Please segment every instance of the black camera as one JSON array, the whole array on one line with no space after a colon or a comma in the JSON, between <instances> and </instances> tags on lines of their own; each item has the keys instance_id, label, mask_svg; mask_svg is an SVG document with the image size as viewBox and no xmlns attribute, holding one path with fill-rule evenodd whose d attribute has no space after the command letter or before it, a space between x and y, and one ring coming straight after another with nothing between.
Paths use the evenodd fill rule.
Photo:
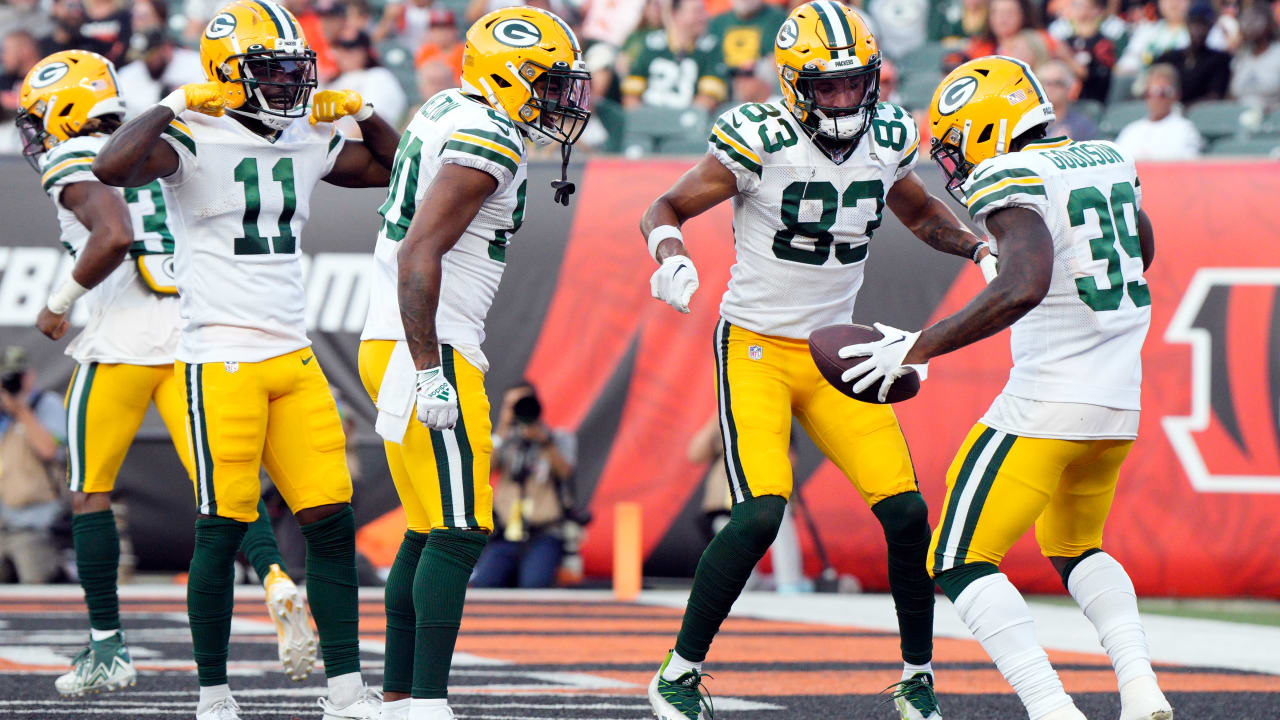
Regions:
<instances>
[{"instance_id":1,"label":"black camera","mask_svg":"<svg viewBox=\"0 0 1280 720\"><path fill-rule=\"evenodd\" d=\"M23 383L23 371L11 371L0 376L0 387L5 392L12 395L16 395L21 392Z\"/></svg>"},{"instance_id":2,"label":"black camera","mask_svg":"<svg viewBox=\"0 0 1280 720\"><path fill-rule=\"evenodd\" d=\"M541 404L536 395L530 394L522 397L515 402L512 407L512 412L514 420L518 423L524 425L529 425L537 423L541 419L542 408Z\"/></svg>"}]
</instances>

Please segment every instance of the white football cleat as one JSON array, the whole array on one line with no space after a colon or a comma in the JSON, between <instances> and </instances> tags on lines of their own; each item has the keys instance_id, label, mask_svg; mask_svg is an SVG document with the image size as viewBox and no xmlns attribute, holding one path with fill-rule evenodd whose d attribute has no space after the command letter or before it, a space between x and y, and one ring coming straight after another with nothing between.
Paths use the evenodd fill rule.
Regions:
<instances>
[{"instance_id":1,"label":"white football cleat","mask_svg":"<svg viewBox=\"0 0 1280 720\"><path fill-rule=\"evenodd\" d=\"M384 700L381 711L381 720L410 720L410 703L408 699L402 701L388 702Z\"/></svg>"},{"instance_id":2,"label":"white football cleat","mask_svg":"<svg viewBox=\"0 0 1280 720\"><path fill-rule=\"evenodd\" d=\"M1039 720L1088 720L1086 716L1073 704L1072 704L1056 710L1039 718Z\"/></svg>"},{"instance_id":3,"label":"white football cleat","mask_svg":"<svg viewBox=\"0 0 1280 720\"><path fill-rule=\"evenodd\" d=\"M456 720L456 716L450 707L447 705L434 706L426 708L419 707L411 709L410 714L407 716L408 720Z\"/></svg>"},{"instance_id":4,"label":"white football cleat","mask_svg":"<svg viewBox=\"0 0 1280 720\"><path fill-rule=\"evenodd\" d=\"M382 692L364 685L353 702L341 708L337 707L326 697L319 698L318 703L324 712L322 720L382 720Z\"/></svg>"},{"instance_id":5,"label":"white football cleat","mask_svg":"<svg viewBox=\"0 0 1280 720\"><path fill-rule=\"evenodd\" d=\"M55 680L55 688L62 696L77 696L125 688L136 683L137 671L132 662L121 631L99 641L90 640L87 646L74 658L71 670Z\"/></svg>"},{"instance_id":6,"label":"white football cleat","mask_svg":"<svg viewBox=\"0 0 1280 720\"><path fill-rule=\"evenodd\" d=\"M305 604L299 595L297 587L278 565L273 564L264 582L266 593L266 604L277 631L278 645L278 656L286 674L294 681L302 681L310 674L316 658L316 639L311 627Z\"/></svg>"},{"instance_id":7,"label":"white football cleat","mask_svg":"<svg viewBox=\"0 0 1280 720\"><path fill-rule=\"evenodd\" d=\"M230 696L216 700L208 710L196 713L196 720L241 720L238 714L239 708L237 702Z\"/></svg>"},{"instance_id":8,"label":"white football cleat","mask_svg":"<svg viewBox=\"0 0 1280 720\"><path fill-rule=\"evenodd\" d=\"M1172 720L1173 712L1170 704L1158 686L1154 677L1144 676L1130 681L1120 688L1121 708L1120 720Z\"/></svg>"}]
</instances>

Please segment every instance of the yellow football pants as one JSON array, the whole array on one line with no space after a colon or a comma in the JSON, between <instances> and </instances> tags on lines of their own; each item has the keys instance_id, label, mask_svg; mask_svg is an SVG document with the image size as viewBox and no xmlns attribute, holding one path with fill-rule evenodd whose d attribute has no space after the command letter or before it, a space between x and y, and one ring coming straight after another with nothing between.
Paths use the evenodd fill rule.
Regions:
<instances>
[{"instance_id":1,"label":"yellow football pants","mask_svg":"<svg viewBox=\"0 0 1280 720\"><path fill-rule=\"evenodd\" d=\"M393 481L406 513L408 529L422 533L438 528L492 530L492 490L489 484L492 444L489 402L483 385L484 375L449 345L441 345L441 357L444 373L458 394L460 417L454 428L443 431L430 430L413 416L401 443L383 442ZM358 362L361 379L374 404L395 343L389 340L368 340L361 343Z\"/></svg>"},{"instance_id":2,"label":"yellow football pants","mask_svg":"<svg viewBox=\"0 0 1280 720\"><path fill-rule=\"evenodd\" d=\"M735 503L761 495L789 496L794 482L788 453L793 414L821 451L847 476L869 506L895 495L918 489L906 442L891 406L863 403L846 396L825 381L814 363L806 341L762 335L733 325L722 319L716 327L715 346L720 423L725 449L724 459Z\"/></svg>"},{"instance_id":3,"label":"yellow football pants","mask_svg":"<svg viewBox=\"0 0 1280 720\"><path fill-rule=\"evenodd\" d=\"M928 562L931 575L968 563L987 562L999 565L1009 548L1034 524L1038 542L1045 557L1076 557L1102 544L1104 526L1111 506L1121 465L1133 444L1133 440L1066 440L1020 437L978 424L971 430L947 473L948 488L942 519L933 532Z\"/></svg>"},{"instance_id":4,"label":"yellow football pants","mask_svg":"<svg viewBox=\"0 0 1280 720\"><path fill-rule=\"evenodd\" d=\"M150 366L90 362L77 365L71 377L64 403L67 413L67 475L69 490L89 493L112 492L118 472L144 418L149 405L154 402L189 478L192 472L186 447L185 406L181 381L175 378L173 364Z\"/></svg>"},{"instance_id":5,"label":"yellow football pants","mask_svg":"<svg viewBox=\"0 0 1280 720\"><path fill-rule=\"evenodd\" d=\"M352 486L345 455L345 438L335 403L326 378L310 347L258 362L216 362L189 365L178 361L174 368L185 384L189 443L199 513L249 522L256 520L260 489L259 472L263 465L283 498L293 512L313 507L351 502Z\"/></svg>"}]
</instances>

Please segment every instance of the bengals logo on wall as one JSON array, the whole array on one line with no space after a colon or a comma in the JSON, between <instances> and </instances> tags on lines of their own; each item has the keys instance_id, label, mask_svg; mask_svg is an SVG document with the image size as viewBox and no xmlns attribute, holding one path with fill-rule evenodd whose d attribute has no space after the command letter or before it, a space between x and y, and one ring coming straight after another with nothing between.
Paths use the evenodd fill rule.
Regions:
<instances>
[{"instance_id":1,"label":"bengals logo on wall","mask_svg":"<svg viewBox=\"0 0 1280 720\"><path fill-rule=\"evenodd\" d=\"M1192 350L1191 415L1163 417L1163 427L1194 489L1205 492L1280 493L1280 268L1208 268L1199 270L1193 278L1163 337L1169 343L1188 343Z\"/></svg>"}]
</instances>

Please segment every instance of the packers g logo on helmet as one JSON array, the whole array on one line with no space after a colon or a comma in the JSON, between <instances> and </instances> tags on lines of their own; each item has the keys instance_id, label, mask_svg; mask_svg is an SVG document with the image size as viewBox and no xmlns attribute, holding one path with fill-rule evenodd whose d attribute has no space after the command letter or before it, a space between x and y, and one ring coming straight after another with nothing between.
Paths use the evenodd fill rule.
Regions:
<instances>
[{"instance_id":1,"label":"packers g logo on helmet","mask_svg":"<svg viewBox=\"0 0 1280 720\"><path fill-rule=\"evenodd\" d=\"M965 76L957 79L943 89L939 96L937 107L938 113L945 116L953 114L972 98L978 88L978 82L976 78L971 76Z\"/></svg>"},{"instance_id":2,"label":"packers g logo on helmet","mask_svg":"<svg viewBox=\"0 0 1280 720\"><path fill-rule=\"evenodd\" d=\"M34 169L39 167L38 157L48 149L79 134L104 131L103 120L110 117L124 118L125 104L119 93L113 65L105 58L95 53L81 50L66 50L49 55L34 66L23 81L18 98L19 112L15 122L23 143L23 154Z\"/></svg>"},{"instance_id":3,"label":"packers g logo on helmet","mask_svg":"<svg viewBox=\"0 0 1280 720\"><path fill-rule=\"evenodd\" d=\"M776 47L782 49L788 49L794 46L798 38L799 31L795 20L792 18L786 21L780 28L776 38Z\"/></svg>"},{"instance_id":4,"label":"packers g logo on helmet","mask_svg":"<svg viewBox=\"0 0 1280 720\"><path fill-rule=\"evenodd\" d=\"M205 36L210 39L218 39L226 37L232 33L235 29L237 24L236 19L232 14L223 12L218 14L211 20L206 29Z\"/></svg>"},{"instance_id":5,"label":"packers g logo on helmet","mask_svg":"<svg viewBox=\"0 0 1280 720\"><path fill-rule=\"evenodd\" d=\"M30 82L32 88L43 88L52 84L66 75L69 71L70 67L67 63L58 61L47 64L43 66L38 66L33 72Z\"/></svg>"},{"instance_id":6,"label":"packers g logo on helmet","mask_svg":"<svg viewBox=\"0 0 1280 720\"><path fill-rule=\"evenodd\" d=\"M493 31L494 37L501 43L514 47L530 47L538 43L541 39L541 33L537 27L528 21L517 18L512 18L500 22L494 26Z\"/></svg>"}]
</instances>

